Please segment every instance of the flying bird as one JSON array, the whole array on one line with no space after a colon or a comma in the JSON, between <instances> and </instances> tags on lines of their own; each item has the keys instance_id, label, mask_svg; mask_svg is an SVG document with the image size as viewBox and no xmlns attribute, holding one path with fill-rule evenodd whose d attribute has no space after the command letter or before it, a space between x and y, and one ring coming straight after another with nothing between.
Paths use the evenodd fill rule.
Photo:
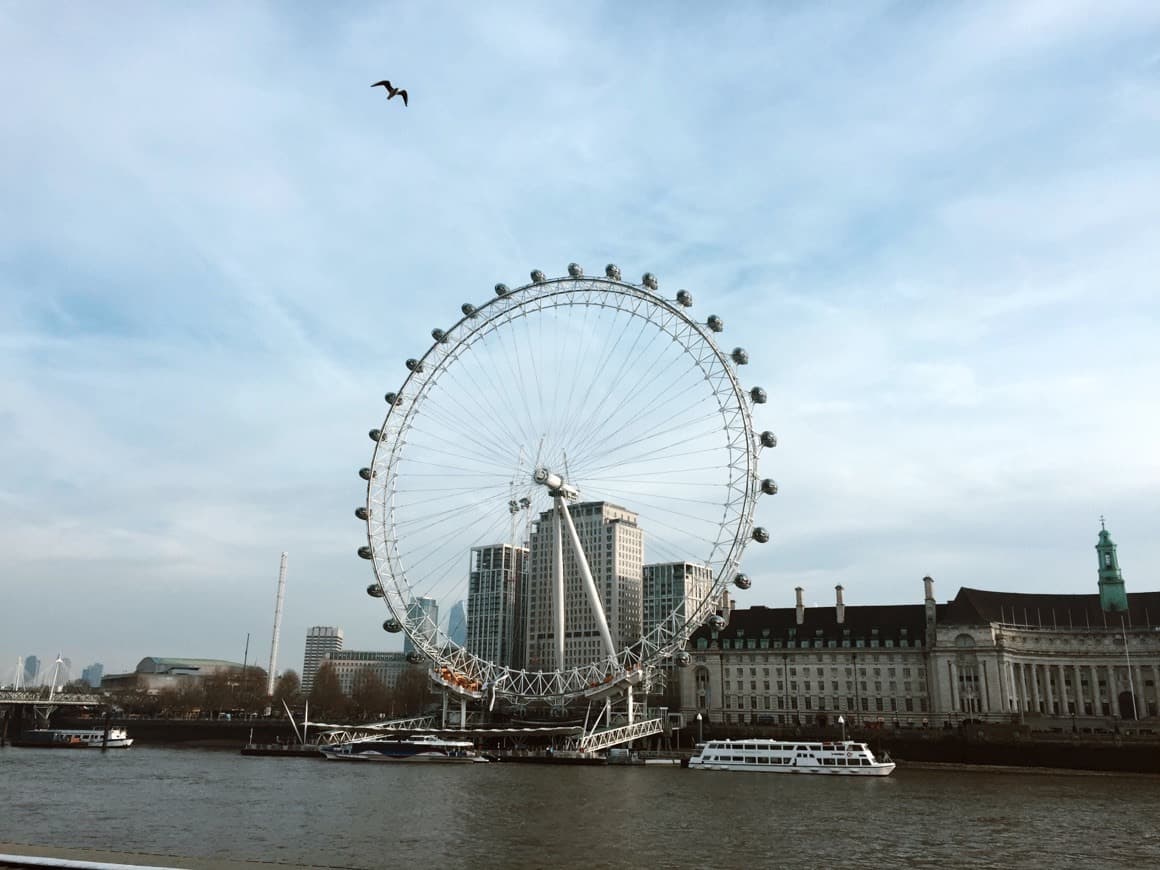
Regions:
<instances>
[{"instance_id":1,"label":"flying bird","mask_svg":"<svg viewBox=\"0 0 1160 870\"><path fill-rule=\"evenodd\" d=\"M371 87L382 86L386 89L388 100L396 96L401 96L405 106L408 105L408 97L406 89L394 88L389 80L384 80L375 83Z\"/></svg>"}]
</instances>

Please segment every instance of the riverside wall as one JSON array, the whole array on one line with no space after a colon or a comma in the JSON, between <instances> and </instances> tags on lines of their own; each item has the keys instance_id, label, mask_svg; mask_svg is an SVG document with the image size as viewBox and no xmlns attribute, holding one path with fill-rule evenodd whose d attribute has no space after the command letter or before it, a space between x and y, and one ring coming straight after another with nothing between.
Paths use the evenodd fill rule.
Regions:
<instances>
[{"instance_id":1,"label":"riverside wall","mask_svg":"<svg viewBox=\"0 0 1160 870\"><path fill-rule=\"evenodd\" d=\"M846 738L868 743L876 754L888 753L897 762L1038 767L1113 772L1135 772L1160 774L1160 736L1151 734L1097 734L1037 731L1025 726L993 725L974 725L948 729L847 729ZM293 730L287 719L206 720L115 718L112 725L126 728L138 745L239 750L246 742L269 743L296 741ZM716 729L704 732L704 739L743 739L757 736L788 740L839 740L842 732L832 728L812 729ZM53 721L55 727L100 727L104 720L60 718ZM674 748L685 754L692 754L692 734L687 732Z\"/></svg>"}]
</instances>

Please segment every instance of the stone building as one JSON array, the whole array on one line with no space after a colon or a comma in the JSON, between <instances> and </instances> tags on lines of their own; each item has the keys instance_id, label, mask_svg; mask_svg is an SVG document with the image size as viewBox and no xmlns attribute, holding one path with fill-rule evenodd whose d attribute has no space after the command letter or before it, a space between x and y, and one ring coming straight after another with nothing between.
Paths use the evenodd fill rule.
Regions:
<instances>
[{"instance_id":1,"label":"stone building","mask_svg":"<svg viewBox=\"0 0 1160 870\"><path fill-rule=\"evenodd\" d=\"M367 669L388 689L394 689L400 677L409 667L405 653L396 652L346 650L337 650L326 654L321 663L332 665L342 692L348 696L352 694L360 673Z\"/></svg>"},{"instance_id":2,"label":"stone building","mask_svg":"<svg viewBox=\"0 0 1160 870\"><path fill-rule=\"evenodd\" d=\"M925 578L922 604L845 607L839 585L833 607L805 609L800 587L795 608L755 607L733 611L724 630L704 626L694 633L688 646L692 662L681 674L683 713L727 724L833 723L840 714L849 722L879 721L909 725L956 723L963 720L1024 721L1050 728L1107 725L1106 720L1156 719L1160 678L1160 627L1150 621L1160 617L1160 592L1127 594L1110 534L1102 527L1096 547L1099 563L1097 595L1032 594L961 588L950 603L936 604L932 578Z\"/></svg>"}]
</instances>

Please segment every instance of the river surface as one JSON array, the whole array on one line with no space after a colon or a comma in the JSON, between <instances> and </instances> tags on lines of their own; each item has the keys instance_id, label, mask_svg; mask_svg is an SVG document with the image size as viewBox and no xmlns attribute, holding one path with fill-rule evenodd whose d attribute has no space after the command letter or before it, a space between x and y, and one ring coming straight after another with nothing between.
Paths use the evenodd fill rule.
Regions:
<instances>
[{"instance_id":1,"label":"river surface","mask_svg":"<svg viewBox=\"0 0 1160 870\"><path fill-rule=\"evenodd\" d=\"M911 867L1160 867L1160 777L945 768L900 768L890 778L799 777L647 767L576 767L506 764L442 765L364 765L305 759L251 758L219 751L139 747L126 751L49 751L0 748L0 842L343 868L416 867L460 868Z\"/></svg>"}]
</instances>

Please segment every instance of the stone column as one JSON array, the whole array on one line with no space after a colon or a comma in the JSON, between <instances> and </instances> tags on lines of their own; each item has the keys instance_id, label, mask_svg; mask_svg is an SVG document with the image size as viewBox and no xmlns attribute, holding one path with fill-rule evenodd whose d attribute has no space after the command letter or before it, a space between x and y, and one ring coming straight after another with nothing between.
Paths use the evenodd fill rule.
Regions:
<instances>
[{"instance_id":1,"label":"stone column","mask_svg":"<svg viewBox=\"0 0 1160 870\"><path fill-rule=\"evenodd\" d=\"M990 712L992 705L990 702L990 681L988 678L987 660L983 659L978 659L979 673L981 680L981 688L979 691L979 712Z\"/></svg>"},{"instance_id":2,"label":"stone column","mask_svg":"<svg viewBox=\"0 0 1160 870\"><path fill-rule=\"evenodd\" d=\"M1055 715L1053 700L1052 680L1051 677L1052 665L1048 663L1043 664L1044 686L1046 710L1047 715L1051 716Z\"/></svg>"},{"instance_id":3,"label":"stone column","mask_svg":"<svg viewBox=\"0 0 1160 870\"><path fill-rule=\"evenodd\" d=\"M1024 662L1019 664L1020 672L1020 684L1022 699L1021 711L1025 712L1030 712L1030 702L1029 683L1027 669L1027 663Z\"/></svg>"},{"instance_id":4,"label":"stone column","mask_svg":"<svg viewBox=\"0 0 1160 870\"><path fill-rule=\"evenodd\" d=\"M1115 678L1115 665L1106 665L1105 669L1107 673L1107 683L1109 702L1112 714L1115 718L1120 718L1121 716Z\"/></svg>"},{"instance_id":5,"label":"stone column","mask_svg":"<svg viewBox=\"0 0 1160 870\"><path fill-rule=\"evenodd\" d=\"M1073 664L1073 683L1075 699L1075 715L1079 716L1084 715L1083 698L1080 666L1077 664Z\"/></svg>"},{"instance_id":6,"label":"stone column","mask_svg":"<svg viewBox=\"0 0 1160 870\"><path fill-rule=\"evenodd\" d=\"M1039 665L1032 662L1031 667L1031 686L1034 705L1034 712L1039 713L1042 711L1038 673Z\"/></svg>"},{"instance_id":7,"label":"stone column","mask_svg":"<svg viewBox=\"0 0 1160 870\"><path fill-rule=\"evenodd\" d=\"M1093 665L1089 665L1091 689L1093 704L1092 702L1093 716L1104 716L1101 700L1099 687L1097 666Z\"/></svg>"},{"instance_id":8,"label":"stone column","mask_svg":"<svg viewBox=\"0 0 1160 870\"><path fill-rule=\"evenodd\" d=\"M951 707L952 711L959 712L959 701L958 678L957 665L952 658L948 662L948 669L950 685L950 693Z\"/></svg>"},{"instance_id":9,"label":"stone column","mask_svg":"<svg viewBox=\"0 0 1160 870\"><path fill-rule=\"evenodd\" d=\"M1141 719L1146 718L1148 713L1147 704L1145 697L1145 686L1142 674L1142 669L1140 665L1133 665L1133 669L1134 689L1133 693L1135 710L1137 719Z\"/></svg>"}]
</instances>

